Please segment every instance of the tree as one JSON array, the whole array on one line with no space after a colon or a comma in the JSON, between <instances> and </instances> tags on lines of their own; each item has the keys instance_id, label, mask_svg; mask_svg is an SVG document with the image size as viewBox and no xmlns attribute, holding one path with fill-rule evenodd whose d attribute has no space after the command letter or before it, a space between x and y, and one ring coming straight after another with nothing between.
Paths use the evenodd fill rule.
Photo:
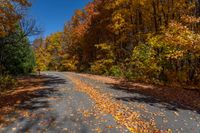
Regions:
<instances>
[{"instance_id":1,"label":"tree","mask_svg":"<svg viewBox=\"0 0 200 133\"><path fill-rule=\"evenodd\" d=\"M0 75L7 73L7 72L11 74L17 74L30 72L33 66L34 62L33 57L33 53L30 49L29 43L27 37L31 35L35 35L39 33L40 29L36 26L36 24L34 20L25 18L24 13L29 6L31 6L31 4L26 0L3 0L1 1L0 2L0 52ZM27 62L30 61L32 62Z\"/></svg>"},{"instance_id":2,"label":"tree","mask_svg":"<svg viewBox=\"0 0 200 133\"><path fill-rule=\"evenodd\" d=\"M49 47L44 48L45 52L50 49L50 55L56 55L48 68L57 69L58 64L62 67L57 70L90 71L94 73L101 74L121 75L131 78L138 78L151 81L152 80L164 82L196 83L199 79L199 52L199 28L200 24L199 11L199 0L94 0L84 7L86 8L77 10L71 20L65 24L62 35L58 37L60 39L53 39L53 36L46 38L53 41L49 41ZM57 41L62 40L59 44L59 49L54 45L54 41Z\"/></svg>"},{"instance_id":3,"label":"tree","mask_svg":"<svg viewBox=\"0 0 200 133\"><path fill-rule=\"evenodd\" d=\"M152 47L156 53L157 56L160 61L159 65L162 67L161 75L159 76L164 76L166 77L168 81L172 81L184 83L195 83L200 80L199 78L200 70L199 72L200 61L199 63L200 55L200 35L192 31L187 27L180 23L174 22L170 22L168 28L163 29L162 34L152 37L149 41L149 43Z\"/></svg>"},{"instance_id":4,"label":"tree","mask_svg":"<svg viewBox=\"0 0 200 133\"><path fill-rule=\"evenodd\" d=\"M50 55L50 61L48 65L49 70L59 70L59 67L63 64L61 64L62 48L62 32L57 32L47 37L45 41L46 49L46 50Z\"/></svg>"},{"instance_id":5,"label":"tree","mask_svg":"<svg viewBox=\"0 0 200 133\"><path fill-rule=\"evenodd\" d=\"M0 26L1 24L0 29L0 37L4 37L10 33L16 30L16 25L22 17L22 15L19 11L20 8L25 8L30 6L30 3L26 0L1 0L0 3Z\"/></svg>"},{"instance_id":6,"label":"tree","mask_svg":"<svg viewBox=\"0 0 200 133\"><path fill-rule=\"evenodd\" d=\"M24 38L17 43L13 45L14 44L10 44L1 46L0 55L1 59L0 60L0 73L1 75L7 73L16 75L19 74L25 74L31 72L34 66L34 55L29 43L28 38ZM14 40L18 40L18 36L17 36L14 34L9 36L9 39ZM19 31L20 32L21 32L20 28Z\"/></svg>"}]
</instances>

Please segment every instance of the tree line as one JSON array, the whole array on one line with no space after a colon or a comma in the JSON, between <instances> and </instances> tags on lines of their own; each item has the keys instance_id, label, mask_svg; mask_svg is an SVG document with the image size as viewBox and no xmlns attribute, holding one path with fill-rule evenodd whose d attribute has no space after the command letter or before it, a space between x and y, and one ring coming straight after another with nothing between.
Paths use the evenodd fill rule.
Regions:
<instances>
[{"instance_id":1,"label":"tree line","mask_svg":"<svg viewBox=\"0 0 200 133\"><path fill-rule=\"evenodd\" d=\"M83 72L90 72L96 74L101 74L124 77L134 80L169 83L192 84L197 84L200 80L200 0L93 0L82 9L76 10L71 20L64 25L63 31L54 33L44 39L40 38L35 40L34 42L36 61L36 69L45 70L72 71Z\"/></svg>"}]
</instances>

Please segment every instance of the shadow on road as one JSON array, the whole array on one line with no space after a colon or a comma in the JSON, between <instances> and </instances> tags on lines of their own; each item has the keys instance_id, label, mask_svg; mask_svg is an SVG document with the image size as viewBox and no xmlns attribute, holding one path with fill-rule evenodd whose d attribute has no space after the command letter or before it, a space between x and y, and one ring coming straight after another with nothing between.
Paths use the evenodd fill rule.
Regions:
<instances>
[{"instance_id":1,"label":"shadow on road","mask_svg":"<svg viewBox=\"0 0 200 133\"><path fill-rule=\"evenodd\" d=\"M180 96L176 96L178 95L178 92L169 90L169 92L166 92L166 89L162 89L158 90L149 88L134 87L134 88L124 85L123 86L124 83L121 84L123 85L116 84L110 84L112 89L125 92L131 94L130 96L123 97L114 97L118 100L120 100L128 102L135 102L144 103L161 108L168 109L166 110L178 111L178 109L184 110L188 110L195 111L200 114L200 109L198 105L193 102L195 100L198 100L200 97L200 93L198 92L194 92L192 93L196 93L197 97L191 97L188 95L188 98L184 98L187 96L187 93L184 97L180 92ZM168 96L164 93L167 93L172 94L173 99L168 95L170 97L166 97ZM173 93L177 93L176 94L174 97ZM193 100L193 101L187 101L189 100Z\"/></svg>"},{"instance_id":2,"label":"shadow on road","mask_svg":"<svg viewBox=\"0 0 200 133\"><path fill-rule=\"evenodd\" d=\"M22 77L21 76L19 85L17 89L11 91L6 94L1 94L0 97L0 123L6 123L6 121L3 117L7 116L11 115L17 111L22 111L26 110L31 112L35 110L43 108L47 108L49 107L49 103L48 98L53 96L53 95L57 96L60 95L55 87L58 84L65 84L66 80L53 76L31 76L29 77Z\"/></svg>"}]
</instances>

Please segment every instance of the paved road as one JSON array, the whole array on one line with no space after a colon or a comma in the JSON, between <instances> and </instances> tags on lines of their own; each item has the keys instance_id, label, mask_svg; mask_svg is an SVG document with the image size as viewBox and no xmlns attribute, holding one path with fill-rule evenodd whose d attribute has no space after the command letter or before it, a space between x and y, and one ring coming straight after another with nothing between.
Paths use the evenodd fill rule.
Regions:
<instances>
[{"instance_id":1,"label":"paved road","mask_svg":"<svg viewBox=\"0 0 200 133\"><path fill-rule=\"evenodd\" d=\"M76 77L82 81L92 86L100 91L104 93L111 93L113 99L121 101L126 105L130 107L134 111L138 111L141 115L141 119L148 120L155 119L157 128L163 130L172 129L173 132L188 133L200 133L200 114L195 111L181 107L173 103L165 103L154 98L137 93L138 92L133 93L127 92L108 84L103 83L99 81L86 78L78 74L72 73L47 72L43 74L49 77L49 81L45 85L47 89L36 92L38 95L38 97L19 105L19 107L27 109L30 113L30 117L20 116L16 118L15 122L6 127L0 129L0 133L26 132L24 131L37 132L69 132L69 131L82 133L95 132L111 133L130 132L124 127L122 127L116 123L113 117L109 114L105 114L97 112L93 108L95 104L91 98L86 94L76 90L74 85L72 81L67 77L71 75ZM8 119L12 119L12 115L10 115Z\"/></svg>"},{"instance_id":2,"label":"paved road","mask_svg":"<svg viewBox=\"0 0 200 133\"><path fill-rule=\"evenodd\" d=\"M126 91L126 89L117 87L118 86L103 83L100 81L89 79L84 76L82 76L78 74L73 74L75 75L80 79L103 92L110 93L112 94L113 98L122 102L128 106L134 111L138 112L141 114L141 118L148 121L149 120L154 119L156 123L156 127L161 130L165 131L169 129L176 133L200 133L200 111L196 111L183 106L184 105L177 105L179 104L169 102L169 103L164 102L149 96L144 95L138 92L134 92Z\"/></svg>"},{"instance_id":3,"label":"paved road","mask_svg":"<svg viewBox=\"0 0 200 133\"><path fill-rule=\"evenodd\" d=\"M11 120L14 119L14 123L13 123L6 127L0 129L0 133L20 133L29 132L36 133L40 132L57 133L63 132L76 133L84 133L101 132L112 133L129 132L126 128L119 126L115 121L111 115L95 112L94 108L94 103L89 97L89 96L83 93L76 90L73 84L64 74L60 73L42 73L48 77L48 81L45 84L46 88L47 89L35 92L37 97L26 102L22 104L19 104L17 108L28 110L30 115L28 116L24 115L20 115L16 117L17 111L7 117Z\"/></svg>"}]
</instances>

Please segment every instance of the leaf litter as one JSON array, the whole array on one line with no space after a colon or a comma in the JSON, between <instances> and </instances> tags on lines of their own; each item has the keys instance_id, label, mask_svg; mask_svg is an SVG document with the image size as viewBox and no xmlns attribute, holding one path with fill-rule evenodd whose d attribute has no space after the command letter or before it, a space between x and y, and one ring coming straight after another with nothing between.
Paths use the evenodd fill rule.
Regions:
<instances>
[{"instance_id":1,"label":"leaf litter","mask_svg":"<svg viewBox=\"0 0 200 133\"><path fill-rule=\"evenodd\" d=\"M102 93L96 89L75 77L74 75L70 75L69 78L70 79L73 81L76 86L76 89L87 94L94 100L96 104L95 106L102 112L107 114L111 114L120 125L124 126L131 132L136 133L140 132L145 133L151 133L151 132L155 133L159 132L158 133L162 132L157 129L156 128L155 123L153 119L149 121L145 121L140 118L140 114L137 112L132 111L130 108L118 101L116 101L113 99L111 99L109 95L105 93ZM170 130L164 132L171 132L171 130Z\"/></svg>"}]
</instances>

